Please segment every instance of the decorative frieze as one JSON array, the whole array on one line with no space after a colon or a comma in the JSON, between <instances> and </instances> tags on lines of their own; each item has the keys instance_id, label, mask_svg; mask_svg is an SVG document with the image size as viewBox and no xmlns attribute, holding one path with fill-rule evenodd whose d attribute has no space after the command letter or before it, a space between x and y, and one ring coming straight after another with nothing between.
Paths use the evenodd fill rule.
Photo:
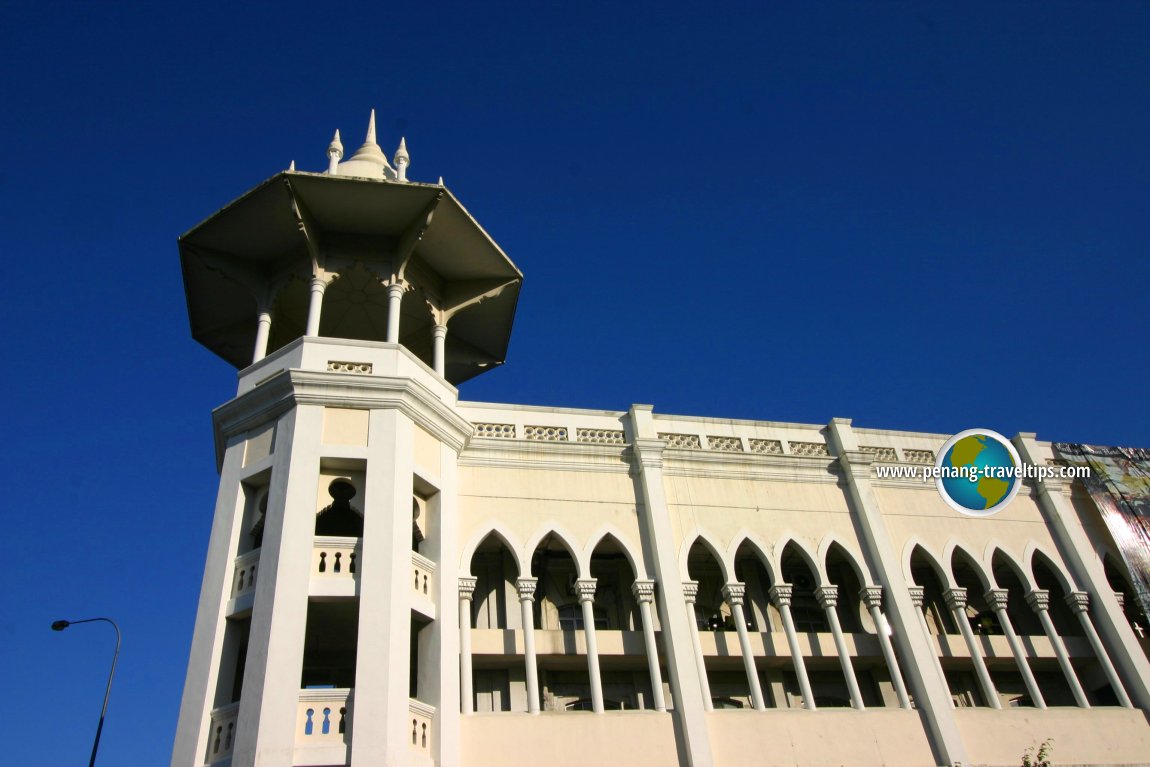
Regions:
<instances>
[{"instance_id":1,"label":"decorative frieze","mask_svg":"<svg viewBox=\"0 0 1150 767\"><path fill-rule=\"evenodd\" d=\"M927 464L932 464L936 461L934 452L930 450L912 449L904 449L903 454L906 462L910 463Z\"/></svg>"},{"instance_id":2,"label":"decorative frieze","mask_svg":"<svg viewBox=\"0 0 1150 767\"><path fill-rule=\"evenodd\" d=\"M623 430L617 430L590 428L577 428L576 433L576 441L582 443L587 443L617 445L626 444Z\"/></svg>"},{"instance_id":3,"label":"decorative frieze","mask_svg":"<svg viewBox=\"0 0 1150 767\"><path fill-rule=\"evenodd\" d=\"M782 440L761 439L749 439L750 452L760 454L783 455Z\"/></svg>"},{"instance_id":4,"label":"decorative frieze","mask_svg":"<svg viewBox=\"0 0 1150 767\"><path fill-rule=\"evenodd\" d=\"M873 455L875 461L890 462L897 462L898 458L894 447L869 446L860 446L858 450Z\"/></svg>"},{"instance_id":5,"label":"decorative frieze","mask_svg":"<svg viewBox=\"0 0 1150 767\"><path fill-rule=\"evenodd\" d=\"M494 423L476 423L474 436L479 437L506 439L515 439L515 426L512 424Z\"/></svg>"},{"instance_id":6,"label":"decorative frieze","mask_svg":"<svg viewBox=\"0 0 1150 767\"><path fill-rule=\"evenodd\" d=\"M701 441L699 435L689 434L667 433L658 433L658 437L666 441L669 448L690 449L701 449Z\"/></svg>"},{"instance_id":7,"label":"decorative frieze","mask_svg":"<svg viewBox=\"0 0 1150 767\"><path fill-rule=\"evenodd\" d=\"M543 426L534 426L528 425L524 427L524 438L528 440L541 441L568 441L568 431L565 427Z\"/></svg>"},{"instance_id":8,"label":"decorative frieze","mask_svg":"<svg viewBox=\"0 0 1150 767\"><path fill-rule=\"evenodd\" d=\"M789 442L792 455L812 457L829 457L829 452L825 443L807 442Z\"/></svg>"},{"instance_id":9,"label":"decorative frieze","mask_svg":"<svg viewBox=\"0 0 1150 767\"><path fill-rule=\"evenodd\" d=\"M731 452L744 452L742 442L739 438L735 437L712 436L708 434L707 441L710 449L718 451Z\"/></svg>"},{"instance_id":10,"label":"decorative frieze","mask_svg":"<svg viewBox=\"0 0 1150 767\"><path fill-rule=\"evenodd\" d=\"M327 366L327 371L330 372L360 374L371 374L373 370L373 363L365 362L341 361L328 361Z\"/></svg>"}]
</instances>

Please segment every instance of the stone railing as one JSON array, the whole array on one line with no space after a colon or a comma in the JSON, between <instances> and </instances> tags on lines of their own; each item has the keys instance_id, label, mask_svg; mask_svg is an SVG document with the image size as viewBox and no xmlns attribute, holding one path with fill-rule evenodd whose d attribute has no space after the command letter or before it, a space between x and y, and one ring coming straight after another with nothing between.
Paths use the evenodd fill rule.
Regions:
<instances>
[{"instance_id":1,"label":"stone railing","mask_svg":"<svg viewBox=\"0 0 1150 767\"><path fill-rule=\"evenodd\" d=\"M433 721L435 713L435 708L418 700L409 699L409 717L411 721L410 743L411 751L430 757L430 751Z\"/></svg>"},{"instance_id":2,"label":"stone railing","mask_svg":"<svg viewBox=\"0 0 1150 767\"><path fill-rule=\"evenodd\" d=\"M512 424L498 423L475 423L475 436L480 437L506 439L515 439L515 426Z\"/></svg>"},{"instance_id":3,"label":"stone railing","mask_svg":"<svg viewBox=\"0 0 1150 767\"><path fill-rule=\"evenodd\" d=\"M412 554L413 588L417 594L431 598L434 592L434 577L436 566L434 562L413 551Z\"/></svg>"},{"instance_id":4,"label":"stone railing","mask_svg":"<svg viewBox=\"0 0 1150 767\"><path fill-rule=\"evenodd\" d=\"M296 743L300 745L320 744L344 741L351 728L351 691L347 689L325 689L301 690L297 714Z\"/></svg>"},{"instance_id":5,"label":"stone railing","mask_svg":"<svg viewBox=\"0 0 1150 767\"><path fill-rule=\"evenodd\" d=\"M316 537L313 544L312 577L352 578L357 577L361 547L360 539L339 537Z\"/></svg>"},{"instance_id":6,"label":"stone railing","mask_svg":"<svg viewBox=\"0 0 1150 767\"><path fill-rule=\"evenodd\" d=\"M252 592L255 586L258 562L260 558L260 549L255 549L237 557L234 562L234 573L231 597L235 598Z\"/></svg>"},{"instance_id":7,"label":"stone railing","mask_svg":"<svg viewBox=\"0 0 1150 767\"><path fill-rule=\"evenodd\" d=\"M234 745L239 707L239 702L235 702L212 711L206 761L208 765L231 757Z\"/></svg>"},{"instance_id":8,"label":"stone railing","mask_svg":"<svg viewBox=\"0 0 1150 767\"><path fill-rule=\"evenodd\" d=\"M568 441L568 432L566 427L524 425L524 438L528 440L543 441Z\"/></svg>"}]
</instances>

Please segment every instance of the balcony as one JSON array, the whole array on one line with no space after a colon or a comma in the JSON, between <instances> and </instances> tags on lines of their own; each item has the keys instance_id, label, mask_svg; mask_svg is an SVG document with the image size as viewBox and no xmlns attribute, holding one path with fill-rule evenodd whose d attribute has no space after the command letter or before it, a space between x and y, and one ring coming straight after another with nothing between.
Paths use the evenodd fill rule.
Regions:
<instances>
[{"instance_id":1,"label":"balcony","mask_svg":"<svg viewBox=\"0 0 1150 767\"><path fill-rule=\"evenodd\" d=\"M292 761L296 766L347 764L350 754L351 721L353 706L353 691L347 688L301 689L298 702L295 733L295 754Z\"/></svg>"},{"instance_id":2,"label":"balcony","mask_svg":"<svg viewBox=\"0 0 1150 767\"><path fill-rule=\"evenodd\" d=\"M310 594L317 596L356 596L358 592L358 575L362 546L361 538L345 537L318 536L314 538L310 576L311 577Z\"/></svg>"},{"instance_id":3,"label":"balcony","mask_svg":"<svg viewBox=\"0 0 1150 767\"><path fill-rule=\"evenodd\" d=\"M411 738L410 747L411 751L417 758L416 763L432 764L431 749L432 730L435 712L435 708L418 700L409 699L409 711L411 722Z\"/></svg>"},{"instance_id":4,"label":"balcony","mask_svg":"<svg viewBox=\"0 0 1150 767\"><path fill-rule=\"evenodd\" d=\"M239 702L235 702L212 711L207 752L205 763L210 765L230 758L233 751L239 707Z\"/></svg>"},{"instance_id":5,"label":"balcony","mask_svg":"<svg viewBox=\"0 0 1150 767\"><path fill-rule=\"evenodd\" d=\"M413 591L412 608L430 620L435 620L436 616L435 601L434 602L436 584L435 576L436 566L433 561L413 551L411 557L412 587Z\"/></svg>"},{"instance_id":6,"label":"balcony","mask_svg":"<svg viewBox=\"0 0 1150 767\"><path fill-rule=\"evenodd\" d=\"M255 549L235 558L234 562L232 583L227 610L228 616L236 616L250 612L253 603L257 572L261 550Z\"/></svg>"}]
</instances>

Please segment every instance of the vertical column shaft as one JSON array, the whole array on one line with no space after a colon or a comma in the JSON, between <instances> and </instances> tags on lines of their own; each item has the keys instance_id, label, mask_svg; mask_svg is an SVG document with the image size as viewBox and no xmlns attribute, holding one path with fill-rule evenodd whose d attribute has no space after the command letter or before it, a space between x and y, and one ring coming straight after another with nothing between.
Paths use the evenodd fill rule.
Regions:
<instances>
[{"instance_id":1,"label":"vertical column shaft","mask_svg":"<svg viewBox=\"0 0 1150 767\"><path fill-rule=\"evenodd\" d=\"M596 579L581 579L576 581L576 589L582 609L588 668L591 688L593 709L595 713L602 713L604 709L602 685L599 666L593 606L597 583Z\"/></svg>"},{"instance_id":2,"label":"vertical column shaft","mask_svg":"<svg viewBox=\"0 0 1150 767\"><path fill-rule=\"evenodd\" d=\"M930 657L939 677L946 683L946 677L935 649L936 643L927 623L924 610L925 598L925 588L918 586L908 588L908 593L918 615L918 622L922 632L929 641ZM954 708L953 697L948 697L950 707ZM948 695L953 695L947 687Z\"/></svg>"},{"instance_id":3,"label":"vertical column shaft","mask_svg":"<svg viewBox=\"0 0 1150 767\"><path fill-rule=\"evenodd\" d=\"M1033 704L1038 708L1046 708L1045 702L1035 678L1027 662L1024 650L1014 630L1006 610L1009 596L1008 589L992 589L986 593L984 598L994 611L1006 637Z\"/></svg>"},{"instance_id":4,"label":"vertical column shaft","mask_svg":"<svg viewBox=\"0 0 1150 767\"><path fill-rule=\"evenodd\" d=\"M257 319L257 324L256 337L253 354L253 363L258 362L266 357L269 341L272 318L269 309L261 307Z\"/></svg>"},{"instance_id":5,"label":"vertical column shaft","mask_svg":"<svg viewBox=\"0 0 1150 767\"><path fill-rule=\"evenodd\" d=\"M1106 676L1111 687L1122 706L1131 709L1134 705L1125 690L1115 668L1110 659L1089 616L1089 595L1084 592L1073 592L1065 597L1068 605L1076 615Z\"/></svg>"},{"instance_id":6,"label":"vertical column shaft","mask_svg":"<svg viewBox=\"0 0 1150 767\"><path fill-rule=\"evenodd\" d=\"M811 710L816 709L813 692L810 683L790 608L794 588L789 584L778 584L771 587L769 591L769 598L779 611L781 615L788 644L792 657L792 661L803 698L804 708Z\"/></svg>"},{"instance_id":7,"label":"vertical column shaft","mask_svg":"<svg viewBox=\"0 0 1150 767\"><path fill-rule=\"evenodd\" d=\"M698 589L698 583L694 581L687 581L682 584L684 599L690 619L692 646L703 699L703 707L705 711L711 711L713 707L704 658L695 615L695 606Z\"/></svg>"},{"instance_id":8,"label":"vertical column shaft","mask_svg":"<svg viewBox=\"0 0 1150 767\"><path fill-rule=\"evenodd\" d=\"M314 337L319 336L323 297L326 289L326 281L321 277L314 277L310 283L310 295L305 336Z\"/></svg>"},{"instance_id":9,"label":"vertical column shaft","mask_svg":"<svg viewBox=\"0 0 1150 767\"><path fill-rule=\"evenodd\" d=\"M631 589L640 609L645 646L651 681L653 704L656 711L666 711L658 652L655 636L651 607L654 600L655 585L653 580L636 580Z\"/></svg>"},{"instance_id":10,"label":"vertical column shaft","mask_svg":"<svg viewBox=\"0 0 1150 767\"><path fill-rule=\"evenodd\" d=\"M1033 590L1027 594L1026 598L1028 603L1038 616L1045 632L1055 651L1059 664L1075 698L1077 705L1083 708L1089 708L1090 704L1073 668L1066 648L1055 628L1049 614L1049 592L1044 590Z\"/></svg>"},{"instance_id":11,"label":"vertical column shaft","mask_svg":"<svg viewBox=\"0 0 1150 767\"><path fill-rule=\"evenodd\" d=\"M860 590L859 596L866 605L871 616L885 661L901 708L909 709L911 704L890 638L888 625L881 611L882 595L882 586L867 586Z\"/></svg>"},{"instance_id":12,"label":"vertical column shaft","mask_svg":"<svg viewBox=\"0 0 1150 767\"><path fill-rule=\"evenodd\" d=\"M537 578L519 578L516 583L521 607L526 675L528 713L538 713L540 699L538 681L538 673L534 637L534 628L533 603L537 582Z\"/></svg>"},{"instance_id":13,"label":"vertical column shaft","mask_svg":"<svg viewBox=\"0 0 1150 767\"><path fill-rule=\"evenodd\" d=\"M436 373L442 377L445 375L445 340L447 333L447 326L438 324L433 327L433 367Z\"/></svg>"},{"instance_id":14,"label":"vertical column shaft","mask_svg":"<svg viewBox=\"0 0 1150 767\"><path fill-rule=\"evenodd\" d=\"M729 583L722 588L722 595L730 607L735 622L753 706L755 710L762 710L766 709L762 693L752 647L750 643L745 617L742 607L745 594L745 585L741 583Z\"/></svg>"},{"instance_id":15,"label":"vertical column shaft","mask_svg":"<svg viewBox=\"0 0 1150 767\"><path fill-rule=\"evenodd\" d=\"M395 344L399 342L401 300L405 290L403 284L393 283L387 286L388 308L386 332L386 342Z\"/></svg>"},{"instance_id":16,"label":"vertical column shaft","mask_svg":"<svg viewBox=\"0 0 1150 767\"><path fill-rule=\"evenodd\" d=\"M472 659L471 654L471 610L473 594L478 580L473 577L459 577L459 584L460 661L461 709L463 714L470 714L474 712Z\"/></svg>"},{"instance_id":17,"label":"vertical column shaft","mask_svg":"<svg viewBox=\"0 0 1150 767\"><path fill-rule=\"evenodd\" d=\"M1001 704L982 655L981 649L975 637L965 610L967 602L967 594L965 589L959 588L951 588L944 594L946 602L963 637L969 651L984 698L988 706L997 709L1001 709Z\"/></svg>"},{"instance_id":18,"label":"vertical column shaft","mask_svg":"<svg viewBox=\"0 0 1150 767\"><path fill-rule=\"evenodd\" d=\"M815 592L815 596L825 613L833 635L841 666L850 695L853 708L862 711L865 707L839 620L836 609L838 596L837 586L831 585L825 585L817 588Z\"/></svg>"}]
</instances>

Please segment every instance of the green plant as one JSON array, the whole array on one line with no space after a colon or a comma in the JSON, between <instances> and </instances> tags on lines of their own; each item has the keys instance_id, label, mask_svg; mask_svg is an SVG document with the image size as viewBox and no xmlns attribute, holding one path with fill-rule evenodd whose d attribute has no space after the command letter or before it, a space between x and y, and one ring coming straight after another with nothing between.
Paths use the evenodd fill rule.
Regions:
<instances>
[{"instance_id":1,"label":"green plant","mask_svg":"<svg viewBox=\"0 0 1150 767\"><path fill-rule=\"evenodd\" d=\"M1036 752L1033 746L1027 749L1024 753L1022 759L1021 767L1051 767L1050 755L1052 751L1052 747L1053 739L1046 739L1037 748Z\"/></svg>"}]
</instances>

